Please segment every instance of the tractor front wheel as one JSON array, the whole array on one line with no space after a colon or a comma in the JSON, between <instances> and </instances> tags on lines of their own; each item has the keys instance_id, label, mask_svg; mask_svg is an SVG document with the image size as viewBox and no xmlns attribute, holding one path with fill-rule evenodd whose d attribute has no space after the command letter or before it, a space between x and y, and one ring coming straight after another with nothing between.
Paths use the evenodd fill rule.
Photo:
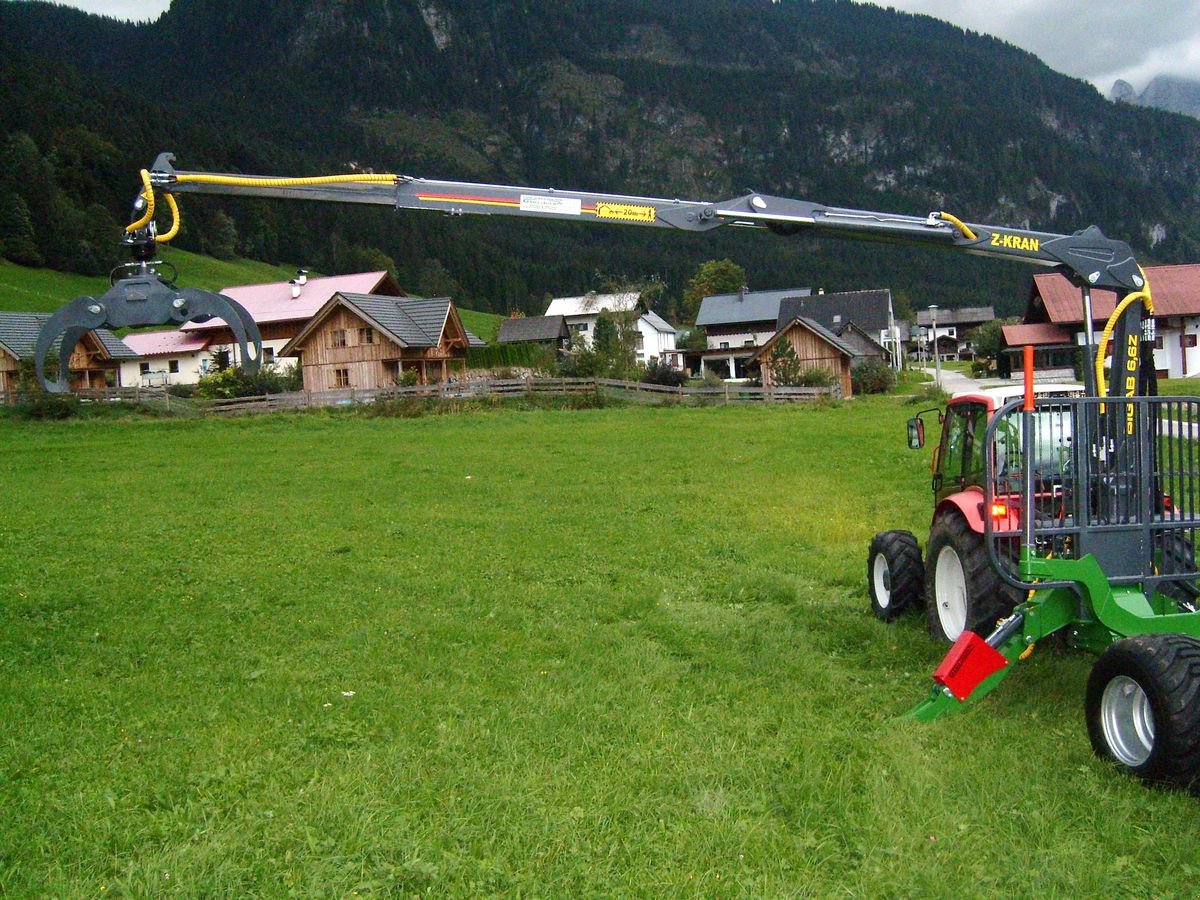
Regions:
<instances>
[{"instance_id":1,"label":"tractor front wheel","mask_svg":"<svg viewBox=\"0 0 1200 900\"><path fill-rule=\"evenodd\" d=\"M1107 648L1093 667L1087 686L1085 709L1089 737L1095 752L1145 781L1182 787L1200 795L1200 639L1176 633L1140 635L1118 641Z\"/></svg>"},{"instance_id":2,"label":"tractor front wheel","mask_svg":"<svg viewBox=\"0 0 1200 900\"><path fill-rule=\"evenodd\" d=\"M955 511L936 518L931 530L927 551L925 575L925 592L929 629L934 638L953 643L965 629L986 637L993 630L998 620L1010 614L1017 601L1017 592L1005 584L990 563L982 534L973 531L962 516Z\"/></svg>"},{"instance_id":3,"label":"tractor front wheel","mask_svg":"<svg viewBox=\"0 0 1200 900\"><path fill-rule=\"evenodd\" d=\"M907 531L894 530L876 534L870 544L867 565L867 574L872 611L876 618L886 622L894 621L921 598L923 575L920 549L916 537Z\"/></svg>"}]
</instances>

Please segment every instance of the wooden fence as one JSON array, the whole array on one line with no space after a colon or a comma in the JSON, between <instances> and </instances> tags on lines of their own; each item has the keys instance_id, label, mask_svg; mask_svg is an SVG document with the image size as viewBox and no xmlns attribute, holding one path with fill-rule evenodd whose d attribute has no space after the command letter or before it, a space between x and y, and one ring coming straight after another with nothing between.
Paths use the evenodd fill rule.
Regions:
<instances>
[{"instance_id":1,"label":"wooden fence","mask_svg":"<svg viewBox=\"0 0 1200 900\"><path fill-rule=\"evenodd\" d=\"M185 399L171 396L161 388L114 388L74 392L84 402L127 402L148 404L184 415L209 414L227 415L354 405L401 400L407 398L444 400L541 394L563 395L601 393L607 396L652 404L675 403L707 405L810 402L841 397L840 387L762 387L730 383L717 386L678 387L598 378L523 378L519 379L476 379L427 385L373 389L344 389L320 392L296 392L217 400ZM27 396L0 393L0 402L13 403L31 399Z\"/></svg>"}]
</instances>

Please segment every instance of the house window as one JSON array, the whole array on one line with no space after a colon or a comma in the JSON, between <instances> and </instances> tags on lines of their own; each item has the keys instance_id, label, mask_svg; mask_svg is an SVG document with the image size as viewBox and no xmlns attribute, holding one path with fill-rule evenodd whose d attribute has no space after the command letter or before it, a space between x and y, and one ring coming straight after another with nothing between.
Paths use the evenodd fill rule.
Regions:
<instances>
[{"instance_id":1,"label":"house window","mask_svg":"<svg viewBox=\"0 0 1200 900\"><path fill-rule=\"evenodd\" d=\"M178 374L180 369L179 361L174 359L168 362L168 371L172 374Z\"/></svg>"},{"instance_id":2,"label":"house window","mask_svg":"<svg viewBox=\"0 0 1200 900\"><path fill-rule=\"evenodd\" d=\"M1197 336L1194 334L1183 334L1183 348L1195 348L1197 345Z\"/></svg>"},{"instance_id":3,"label":"house window","mask_svg":"<svg viewBox=\"0 0 1200 900\"><path fill-rule=\"evenodd\" d=\"M587 332L589 329L589 323L583 322L575 326L577 331L582 332Z\"/></svg>"},{"instance_id":4,"label":"house window","mask_svg":"<svg viewBox=\"0 0 1200 900\"><path fill-rule=\"evenodd\" d=\"M343 348L347 346L347 337L345 329L335 329L331 331L331 346L335 348Z\"/></svg>"},{"instance_id":5,"label":"house window","mask_svg":"<svg viewBox=\"0 0 1200 900\"><path fill-rule=\"evenodd\" d=\"M266 346L262 348L263 357L261 361L265 364L271 364L275 362L275 348Z\"/></svg>"},{"instance_id":6,"label":"house window","mask_svg":"<svg viewBox=\"0 0 1200 900\"><path fill-rule=\"evenodd\" d=\"M1164 340L1163 336L1160 335L1155 337L1154 346L1154 350L1161 350L1165 349Z\"/></svg>"},{"instance_id":7,"label":"house window","mask_svg":"<svg viewBox=\"0 0 1200 900\"><path fill-rule=\"evenodd\" d=\"M142 375L148 375L150 372L150 362L141 362L139 365L139 373Z\"/></svg>"},{"instance_id":8,"label":"house window","mask_svg":"<svg viewBox=\"0 0 1200 900\"><path fill-rule=\"evenodd\" d=\"M842 321L842 316L839 314L835 314L833 317L833 325L840 325Z\"/></svg>"},{"instance_id":9,"label":"house window","mask_svg":"<svg viewBox=\"0 0 1200 900\"><path fill-rule=\"evenodd\" d=\"M729 349L730 345L728 341L723 341L719 343L719 349Z\"/></svg>"},{"instance_id":10,"label":"house window","mask_svg":"<svg viewBox=\"0 0 1200 900\"><path fill-rule=\"evenodd\" d=\"M635 343L635 349L640 350L644 350L644 343L645 339L643 334L639 332L637 335Z\"/></svg>"},{"instance_id":11,"label":"house window","mask_svg":"<svg viewBox=\"0 0 1200 900\"><path fill-rule=\"evenodd\" d=\"M755 342L753 338L744 340L743 346L748 347L755 347Z\"/></svg>"},{"instance_id":12,"label":"house window","mask_svg":"<svg viewBox=\"0 0 1200 900\"><path fill-rule=\"evenodd\" d=\"M339 388L345 388L350 386L349 372L349 368L338 368L333 370L334 380L334 387Z\"/></svg>"},{"instance_id":13,"label":"house window","mask_svg":"<svg viewBox=\"0 0 1200 900\"><path fill-rule=\"evenodd\" d=\"M375 333L373 327L364 327L359 329L359 344L375 344Z\"/></svg>"}]
</instances>

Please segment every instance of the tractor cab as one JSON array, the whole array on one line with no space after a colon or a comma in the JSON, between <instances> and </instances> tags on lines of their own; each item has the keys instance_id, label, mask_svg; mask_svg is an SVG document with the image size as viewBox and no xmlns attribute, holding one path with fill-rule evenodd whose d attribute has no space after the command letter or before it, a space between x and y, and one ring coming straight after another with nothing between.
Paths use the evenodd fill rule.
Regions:
<instances>
[{"instance_id":1,"label":"tractor cab","mask_svg":"<svg viewBox=\"0 0 1200 900\"><path fill-rule=\"evenodd\" d=\"M985 469L984 433L995 412L1009 402L1022 396L1021 385L1004 386L955 394L943 410L924 410L908 422L908 442L911 449L919 449L924 445L925 429L922 416L936 411L943 430L931 462L932 484L935 506L961 492L970 490L982 493ZM1047 421L1037 432L1039 440L1035 455L1041 469L1048 471L1061 466L1071 439L1069 423L1059 416L1056 421ZM1002 469L1006 460L1017 460L1021 457L1020 435L1003 431L997 434L996 451ZM1084 396L1084 387L1077 384L1047 384L1034 387L1035 398L1059 398ZM1041 413L1045 417L1053 417L1053 413Z\"/></svg>"}]
</instances>

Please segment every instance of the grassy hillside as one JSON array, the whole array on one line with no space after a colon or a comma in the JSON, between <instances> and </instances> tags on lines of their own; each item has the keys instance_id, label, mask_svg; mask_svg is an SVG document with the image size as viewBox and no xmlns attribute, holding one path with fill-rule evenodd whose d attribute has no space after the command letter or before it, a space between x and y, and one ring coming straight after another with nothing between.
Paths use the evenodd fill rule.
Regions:
<instances>
[{"instance_id":1,"label":"grassy hillside","mask_svg":"<svg viewBox=\"0 0 1200 900\"><path fill-rule=\"evenodd\" d=\"M0 489L21 520L0 521L0 895L385 896L1192 896L1196 882L1195 799L1142 787L1094 758L1083 729L1082 694L1091 659L1048 644L975 711L927 725L896 718L926 693L941 652L914 617L886 627L869 616L863 565L871 533L892 526L921 531L929 525L928 454L902 449L907 405L876 398L832 408L605 409L576 412L498 412L404 420L322 414L215 421L0 422ZM93 529L61 511L85 497L92 516L121 527Z\"/></svg>"},{"instance_id":2,"label":"grassy hillside","mask_svg":"<svg viewBox=\"0 0 1200 900\"><path fill-rule=\"evenodd\" d=\"M107 278L92 278L38 268L29 268L0 259L0 311L51 312L77 296L100 294L108 288ZM179 273L179 284L211 290L229 286L287 280L295 275L295 268L242 259L225 261L168 247L160 248L162 259L175 265ZM464 325L477 336L489 341L494 340L501 319L499 315L459 309Z\"/></svg>"}]
</instances>

